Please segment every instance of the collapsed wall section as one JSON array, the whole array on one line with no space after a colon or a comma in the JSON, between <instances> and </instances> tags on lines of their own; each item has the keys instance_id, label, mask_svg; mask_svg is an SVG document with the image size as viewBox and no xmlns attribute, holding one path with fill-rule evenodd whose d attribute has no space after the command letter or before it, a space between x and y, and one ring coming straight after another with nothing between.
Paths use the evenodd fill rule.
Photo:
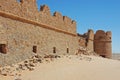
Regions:
<instances>
[{"instance_id":1,"label":"collapsed wall section","mask_svg":"<svg viewBox=\"0 0 120 80\"><path fill-rule=\"evenodd\" d=\"M94 31L90 29L89 28L88 32L82 35L80 34L78 34L78 41L80 46L88 48L90 50L94 51Z\"/></svg>"},{"instance_id":2,"label":"collapsed wall section","mask_svg":"<svg viewBox=\"0 0 120 80\"><path fill-rule=\"evenodd\" d=\"M83 35L78 33L77 35L79 46L86 47L87 45L87 39L86 35Z\"/></svg>"}]
</instances>

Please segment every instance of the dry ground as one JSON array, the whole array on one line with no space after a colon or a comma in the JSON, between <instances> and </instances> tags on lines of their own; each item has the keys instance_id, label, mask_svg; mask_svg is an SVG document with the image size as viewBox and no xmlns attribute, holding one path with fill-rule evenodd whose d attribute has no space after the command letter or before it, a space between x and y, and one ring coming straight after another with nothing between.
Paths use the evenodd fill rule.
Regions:
<instances>
[{"instance_id":1,"label":"dry ground","mask_svg":"<svg viewBox=\"0 0 120 80\"><path fill-rule=\"evenodd\" d=\"M8 76L0 76L0 80L120 80L120 61L108 59L103 58L94 56L84 56L86 55L78 56L74 55L70 56L71 55L67 55L59 58L51 59L44 59L42 63L37 63L34 70L30 71L28 70L24 70L20 72L20 75Z\"/></svg>"}]
</instances>

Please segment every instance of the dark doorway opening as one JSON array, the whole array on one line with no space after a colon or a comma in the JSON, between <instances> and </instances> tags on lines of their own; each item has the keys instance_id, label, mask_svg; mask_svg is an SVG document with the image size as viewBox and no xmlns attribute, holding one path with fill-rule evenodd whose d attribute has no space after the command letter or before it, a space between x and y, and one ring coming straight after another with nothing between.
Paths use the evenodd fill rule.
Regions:
<instances>
[{"instance_id":1,"label":"dark doorway opening","mask_svg":"<svg viewBox=\"0 0 120 80\"><path fill-rule=\"evenodd\" d=\"M69 48L67 48L67 53L69 53Z\"/></svg>"},{"instance_id":2,"label":"dark doorway opening","mask_svg":"<svg viewBox=\"0 0 120 80\"><path fill-rule=\"evenodd\" d=\"M0 44L0 52L6 54L7 52L7 45L5 44Z\"/></svg>"},{"instance_id":3,"label":"dark doorway opening","mask_svg":"<svg viewBox=\"0 0 120 80\"><path fill-rule=\"evenodd\" d=\"M33 52L36 53L37 53L37 46L33 46Z\"/></svg>"},{"instance_id":4,"label":"dark doorway opening","mask_svg":"<svg viewBox=\"0 0 120 80\"><path fill-rule=\"evenodd\" d=\"M99 55L101 56L105 58L107 57L104 55Z\"/></svg>"},{"instance_id":5,"label":"dark doorway opening","mask_svg":"<svg viewBox=\"0 0 120 80\"><path fill-rule=\"evenodd\" d=\"M56 47L53 47L53 53L56 53Z\"/></svg>"}]
</instances>

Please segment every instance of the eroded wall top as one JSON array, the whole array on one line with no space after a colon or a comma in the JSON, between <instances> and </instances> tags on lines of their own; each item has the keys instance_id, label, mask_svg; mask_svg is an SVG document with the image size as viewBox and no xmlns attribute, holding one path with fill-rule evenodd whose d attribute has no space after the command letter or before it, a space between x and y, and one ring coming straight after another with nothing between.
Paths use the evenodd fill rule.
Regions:
<instances>
[{"instance_id":1,"label":"eroded wall top","mask_svg":"<svg viewBox=\"0 0 120 80\"><path fill-rule=\"evenodd\" d=\"M112 37L111 33L112 35L111 31L108 31L106 32L102 30L98 30L95 35L95 39L94 37L95 40L104 41L111 41L111 38Z\"/></svg>"},{"instance_id":2,"label":"eroded wall top","mask_svg":"<svg viewBox=\"0 0 120 80\"><path fill-rule=\"evenodd\" d=\"M48 6L44 5L41 6L40 11L38 11L36 3L36 0L0 0L0 11L7 13L10 13L17 16L27 19L31 20L36 21L43 24L48 25L51 27L66 31L66 32L70 32L71 33L76 34L76 22L72 20L68 17L67 16L63 16L58 12L56 12L52 15Z\"/></svg>"}]
</instances>

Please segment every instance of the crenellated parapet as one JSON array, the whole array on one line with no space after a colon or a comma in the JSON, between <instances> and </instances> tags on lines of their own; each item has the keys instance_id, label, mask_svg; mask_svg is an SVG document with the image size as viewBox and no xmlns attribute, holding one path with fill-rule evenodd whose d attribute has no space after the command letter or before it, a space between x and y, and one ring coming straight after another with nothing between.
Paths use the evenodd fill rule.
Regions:
<instances>
[{"instance_id":1,"label":"crenellated parapet","mask_svg":"<svg viewBox=\"0 0 120 80\"><path fill-rule=\"evenodd\" d=\"M40 11L44 14L50 16L51 14L49 7L47 5L43 5L40 7Z\"/></svg>"},{"instance_id":2,"label":"crenellated parapet","mask_svg":"<svg viewBox=\"0 0 120 80\"><path fill-rule=\"evenodd\" d=\"M57 29L61 30L74 34L76 34L76 22L72 20L69 17L65 16L61 16L63 15L58 12L56 12L52 15L48 6L44 5L43 4L40 8L40 11L38 11L36 3L36 0L0 0L0 14L1 13L1 12L7 14L7 13L9 14L13 14L11 15L17 16L21 18L26 19L37 22L41 24L43 24L51 27ZM1 14L0 15L1 16L3 16L3 14Z\"/></svg>"},{"instance_id":3,"label":"crenellated parapet","mask_svg":"<svg viewBox=\"0 0 120 80\"><path fill-rule=\"evenodd\" d=\"M109 31L105 32L102 30L98 30L95 35L95 40L103 41L107 42L105 41L111 41L111 32Z\"/></svg>"},{"instance_id":4,"label":"crenellated parapet","mask_svg":"<svg viewBox=\"0 0 120 80\"><path fill-rule=\"evenodd\" d=\"M82 35L78 34L78 41L80 45L81 46L85 47L93 51L94 51L101 56L108 58L111 58L112 54L112 44L111 46L112 38L111 40L112 35L111 31L108 31L106 32L102 30L95 31L97 32L94 34L94 31L90 29L89 28L88 32Z\"/></svg>"}]
</instances>

